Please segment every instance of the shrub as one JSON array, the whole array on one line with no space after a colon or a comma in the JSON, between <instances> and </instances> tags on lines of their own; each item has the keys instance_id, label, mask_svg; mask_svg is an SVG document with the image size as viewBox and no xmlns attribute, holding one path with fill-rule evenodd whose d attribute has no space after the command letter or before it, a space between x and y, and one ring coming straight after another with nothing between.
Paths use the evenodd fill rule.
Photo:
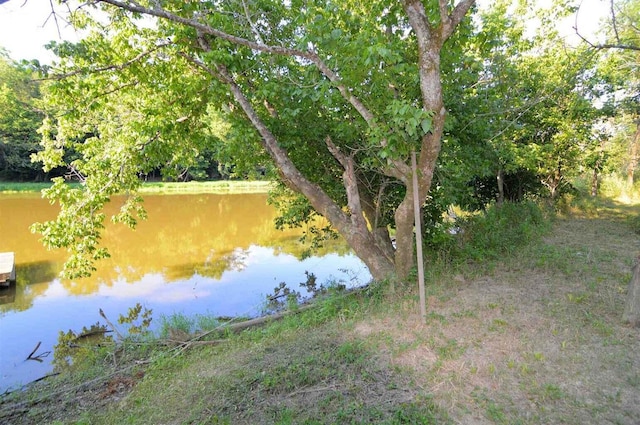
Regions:
<instances>
[{"instance_id":1,"label":"shrub","mask_svg":"<svg viewBox=\"0 0 640 425\"><path fill-rule=\"evenodd\" d=\"M527 244L539 237L548 227L548 221L540 208L536 203L528 201L518 203L506 202L501 205L493 204L482 214L467 218L462 224L461 247L461 253L464 257L476 260L491 259L496 259L514 252L517 248Z\"/></svg>"}]
</instances>

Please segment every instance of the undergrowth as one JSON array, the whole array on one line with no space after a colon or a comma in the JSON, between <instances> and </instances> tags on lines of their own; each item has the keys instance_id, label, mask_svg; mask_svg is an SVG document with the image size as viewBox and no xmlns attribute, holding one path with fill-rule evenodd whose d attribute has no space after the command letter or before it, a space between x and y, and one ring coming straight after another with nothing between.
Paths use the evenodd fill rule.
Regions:
<instances>
[{"instance_id":1,"label":"undergrowth","mask_svg":"<svg viewBox=\"0 0 640 425\"><path fill-rule=\"evenodd\" d=\"M508 202L501 204L491 204L484 212L458 219L455 224L457 231L439 239L439 243L426 247L426 253L429 263L429 267L437 270L440 266L455 267L471 262L475 264L492 262L509 256L523 247L536 241L550 229L551 219L551 213L532 201Z\"/></svg>"}]
</instances>

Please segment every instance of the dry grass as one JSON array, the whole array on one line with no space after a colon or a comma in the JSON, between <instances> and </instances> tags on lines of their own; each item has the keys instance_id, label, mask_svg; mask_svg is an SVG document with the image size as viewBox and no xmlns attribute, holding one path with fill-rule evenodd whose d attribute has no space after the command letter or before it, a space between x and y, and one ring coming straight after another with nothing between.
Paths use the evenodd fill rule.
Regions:
<instances>
[{"instance_id":1,"label":"dry grass","mask_svg":"<svg viewBox=\"0 0 640 425\"><path fill-rule=\"evenodd\" d=\"M557 220L551 233L541 244L527 248L519 255L497 266L490 275L477 277L455 285L455 295L444 297L444 302L430 297L428 324L420 326L416 305L405 306L404 314L385 313L355 325L354 337L384 341L382 348L391 363L410 369L421 387L433 394L436 404L448 412L456 424L554 424L640 424L640 331L621 324L621 316L632 262L640 250L639 238L626 227L619 207L611 210L601 209L595 217L571 217ZM449 282L439 282L445 287L450 287Z\"/></svg>"}]
</instances>

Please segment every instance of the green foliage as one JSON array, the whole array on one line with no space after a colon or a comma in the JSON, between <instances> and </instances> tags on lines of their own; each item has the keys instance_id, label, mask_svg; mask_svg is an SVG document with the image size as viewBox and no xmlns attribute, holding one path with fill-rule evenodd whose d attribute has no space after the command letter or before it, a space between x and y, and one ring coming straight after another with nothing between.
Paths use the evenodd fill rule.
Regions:
<instances>
[{"instance_id":1,"label":"green foliage","mask_svg":"<svg viewBox=\"0 0 640 425\"><path fill-rule=\"evenodd\" d=\"M501 205L495 204L489 207L484 214L472 216L461 223L462 231L462 253L472 259L480 261L485 260L496 260L506 255L513 254L517 249L530 243L540 236L548 227L548 222L539 206L536 203L529 201L518 203L505 202Z\"/></svg>"},{"instance_id":2,"label":"green foliage","mask_svg":"<svg viewBox=\"0 0 640 425\"><path fill-rule=\"evenodd\" d=\"M38 131L44 117L40 104L40 84L36 80L41 74L41 70L28 63L15 63L0 52L0 116L0 179L4 180L25 181L43 180L44 174L38 165L31 162L31 155L41 150L39 146L40 137Z\"/></svg>"},{"instance_id":3,"label":"green foliage","mask_svg":"<svg viewBox=\"0 0 640 425\"><path fill-rule=\"evenodd\" d=\"M52 42L49 47L60 57L59 66L45 88L44 102L50 115L43 128L43 150L37 157L47 169L67 166L84 187L76 192L48 191L48 198L61 204L59 223L49 222L35 226L47 246L68 248L71 258L64 272L71 276L91 273L94 261L108 255L98 243L103 217L98 213L114 193L136 193L143 177L161 172L164 179L202 179L217 173L225 177L242 178L258 176L281 180L293 188L289 166L275 170L272 161L276 153L265 145L267 130L277 141L277 146L307 184L322 190L322 201L347 217L348 206L343 164L328 150L328 140L355 164L359 194L368 220L383 232L394 219L394 212L405 194L403 180L388 168L393 161L406 164L410 151L420 149L424 138L436 130L434 112L425 107L420 91L416 42L402 5L358 0L354 2L280 2L276 1L204 3L163 2L147 12L160 8L181 19L156 19L153 25L141 25L141 13L126 10L128 6L98 5L99 13L89 6L78 7L68 19L87 34L78 44ZM279 226L308 225L312 248L334 236L328 225L311 226L317 215L306 202L291 198L277 203L283 211ZM130 225L143 216L134 197L116 219ZM454 63L461 51L456 38L442 54ZM434 4L429 4L429 20L437 27L440 11ZM243 93L246 103L230 93L231 88ZM77 226L69 219L72 215L84 217ZM212 31L188 23L191 18ZM355 98L368 112L354 105ZM314 206L325 213L314 197ZM246 113L248 103L255 114ZM66 235L60 230L71 227Z\"/></svg>"},{"instance_id":4,"label":"green foliage","mask_svg":"<svg viewBox=\"0 0 640 425\"><path fill-rule=\"evenodd\" d=\"M77 333L71 329L66 332L60 331L58 336L58 340L54 348L54 356L53 363L55 371L67 371L71 369L81 369L87 367L106 355L108 351L107 346L112 346L114 342L113 337L106 334L109 332L105 326L97 323L87 327L83 327L81 331Z\"/></svg>"},{"instance_id":5,"label":"green foliage","mask_svg":"<svg viewBox=\"0 0 640 425\"><path fill-rule=\"evenodd\" d=\"M120 315L118 319L119 324L128 324L128 335L144 335L149 333L149 328L152 321L152 310L142 306L140 303L136 303L136 305L128 309L127 315Z\"/></svg>"},{"instance_id":6,"label":"green foliage","mask_svg":"<svg viewBox=\"0 0 640 425\"><path fill-rule=\"evenodd\" d=\"M88 34L80 43L52 43L50 47L60 56L60 65L44 88L44 102L49 115L42 128L43 150L37 156L47 170L66 166L83 186L69 190L57 182L45 195L62 206L59 219L33 226L48 247L66 247L71 257L64 270L69 277L90 274L94 262L109 255L99 242L106 217L99 213L114 193L132 194L112 219L132 227L145 215L135 194L143 177L160 172L164 179L205 179L217 174L225 178L267 177L281 182L270 201L280 210L277 227L305 227L310 248L317 248L335 236L335 230L318 216L329 216L362 257L380 256L367 264L392 264L391 258L405 260L409 255L393 255L387 232L395 227L402 234L410 232L410 216L395 213L407 194L408 157L414 149L421 157L422 194L430 190L423 207L426 243L436 246L451 244L441 214L452 204L479 210L494 199L520 200L541 193L556 198L571 189L569 181L587 168L600 173L609 165L605 136L594 134L594 123L611 113L610 109L594 107L606 80L593 64L596 57L583 48L567 49L552 25L573 10L567 4L540 12L520 2L500 0L474 20L464 20L442 50L419 54L416 44L435 47L413 28L402 4L384 1L316 2L160 2L145 13L167 12L152 25L141 25L141 12L127 10L131 3L115 6L101 3L98 15L89 7L79 7L69 20ZM442 81L448 119L442 124L441 104L426 101ZM423 2L427 19L437 30L441 12L435 1ZM437 78L427 84L419 62L432 56ZM525 20L536 18L541 23L538 32L528 31ZM399 237L401 254L411 250L410 237ZM504 192L486 183L505 176ZM355 235L369 231L365 243L355 243ZM484 182L485 194L469 182ZM346 163L353 165L353 175L344 172ZM310 199L292 193L294 187Z\"/></svg>"},{"instance_id":7,"label":"green foliage","mask_svg":"<svg viewBox=\"0 0 640 425\"><path fill-rule=\"evenodd\" d=\"M594 125L608 113L604 110L596 108L593 102L602 86L602 76L595 71L595 55L590 54L585 46L569 51L555 30L556 21L550 17L565 15L572 11L557 7L544 11L524 7L522 2L499 1L479 14L480 33L469 40L462 68L456 63L450 73L445 72L445 81L450 81L446 97L455 117L444 140L441 166L442 183L458 205L479 209L499 196L496 181L501 174L507 180L509 176L533 176L537 182L527 178L525 184L516 184L519 198L537 193L557 198L570 187L569 180L584 170L584 166L603 167L603 161L588 162L588 158L599 158L603 141L594 134ZM537 32L525 30L527 20L538 19L541 25Z\"/></svg>"}]
</instances>

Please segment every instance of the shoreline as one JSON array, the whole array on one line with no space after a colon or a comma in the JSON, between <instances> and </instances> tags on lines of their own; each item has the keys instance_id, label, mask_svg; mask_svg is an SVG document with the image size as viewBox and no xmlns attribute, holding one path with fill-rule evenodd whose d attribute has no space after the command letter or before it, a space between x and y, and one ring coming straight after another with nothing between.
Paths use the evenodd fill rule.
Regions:
<instances>
[{"instance_id":1,"label":"shoreline","mask_svg":"<svg viewBox=\"0 0 640 425\"><path fill-rule=\"evenodd\" d=\"M274 183L272 181L252 180L218 180L214 181L168 182L153 182L143 183L138 192L141 194L201 194L205 193L220 194L267 193ZM0 195L9 194L37 193L46 188L50 187L51 183L4 182L0 182ZM79 183L69 183L72 185L79 185Z\"/></svg>"}]
</instances>

